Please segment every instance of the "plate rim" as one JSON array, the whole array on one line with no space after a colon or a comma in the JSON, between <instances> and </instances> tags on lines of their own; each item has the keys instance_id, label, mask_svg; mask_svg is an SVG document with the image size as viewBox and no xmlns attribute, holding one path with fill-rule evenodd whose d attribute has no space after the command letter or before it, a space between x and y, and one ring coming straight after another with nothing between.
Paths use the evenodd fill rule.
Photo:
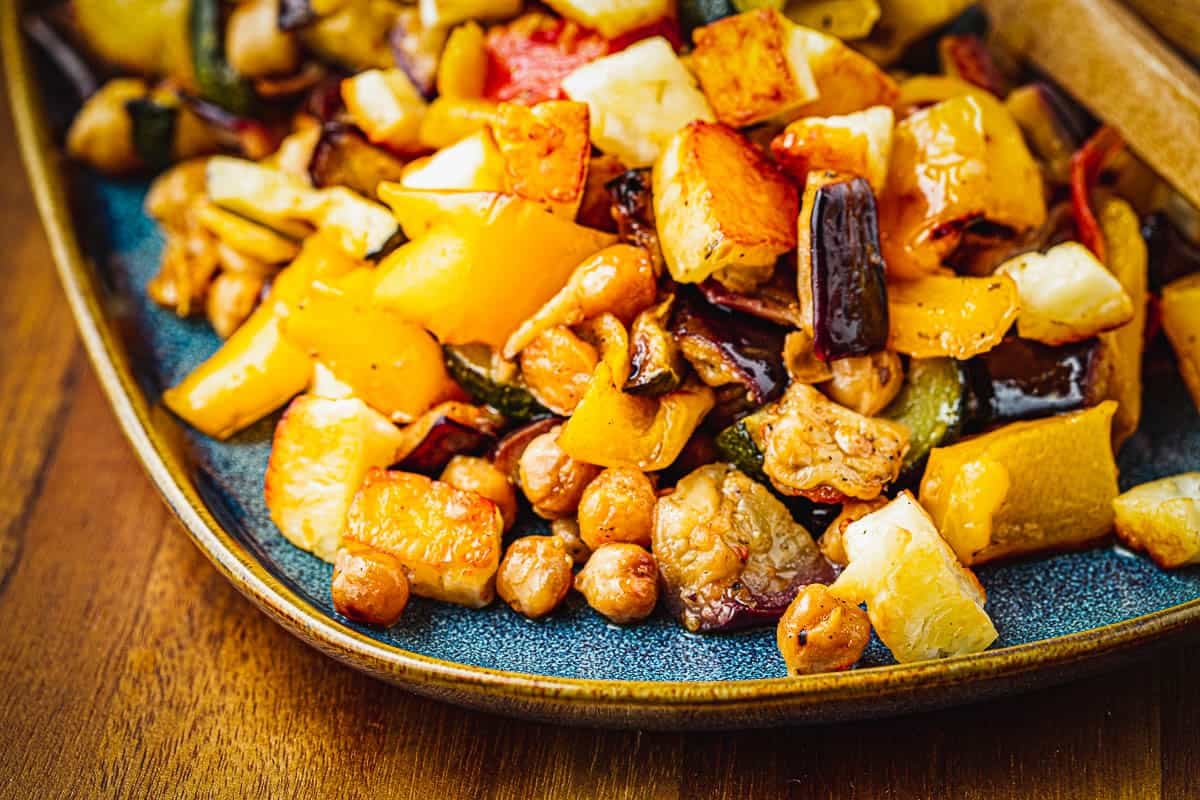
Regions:
<instances>
[{"instance_id":1,"label":"plate rim","mask_svg":"<svg viewBox=\"0 0 1200 800\"><path fill-rule=\"evenodd\" d=\"M0 47L20 153L66 298L93 368L123 432L160 495L206 558L244 595L274 621L315 648L351 666L409 690L477 708L573 723L669 727L695 723L706 728L726 722L760 724L880 715L866 707L879 702L884 714L948 704L969 696L973 687L986 695L998 683L1014 690L1039 674L1073 677L1069 669L1090 667L1184 631L1200 621L1200 599L1077 633L947 659L806 676L729 681L632 681L544 676L475 666L434 658L383 643L341 624L307 602L259 563L212 515L202 501L184 465L152 419L152 409L138 387L127 355L101 302L96 276L80 246L70 214L58 150L45 123L39 94L19 22L20 1L0 2Z\"/></svg>"}]
</instances>

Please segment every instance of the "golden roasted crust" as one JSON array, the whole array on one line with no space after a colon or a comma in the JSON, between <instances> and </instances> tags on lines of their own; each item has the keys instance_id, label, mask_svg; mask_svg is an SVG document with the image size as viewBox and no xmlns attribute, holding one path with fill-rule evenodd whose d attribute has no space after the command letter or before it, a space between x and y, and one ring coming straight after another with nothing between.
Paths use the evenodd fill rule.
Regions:
<instances>
[{"instance_id":1,"label":"golden roasted crust","mask_svg":"<svg viewBox=\"0 0 1200 800\"><path fill-rule=\"evenodd\" d=\"M779 255L796 247L796 221L800 202L795 186L781 174L775 165L738 133L725 125L695 121L677 133L654 169L654 209L664 256L674 278L681 282L699 282L719 271L734 271L770 267Z\"/></svg>"},{"instance_id":2,"label":"golden roasted crust","mask_svg":"<svg viewBox=\"0 0 1200 800\"><path fill-rule=\"evenodd\" d=\"M794 51L792 35L795 26L776 10L764 8L725 18L696 30L694 34L695 47L690 64L719 120L733 127L743 127L784 114L816 98L816 90L807 61Z\"/></svg>"},{"instance_id":3,"label":"golden roasted crust","mask_svg":"<svg viewBox=\"0 0 1200 800\"><path fill-rule=\"evenodd\" d=\"M1173 568L1200 562L1200 473L1192 472L1168 477L1135 487L1114 499L1115 529L1118 537L1132 549L1145 551L1162 568Z\"/></svg>"},{"instance_id":4,"label":"golden roasted crust","mask_svg":"<svg viewBox=\"0 0 1200 800\"><path fill-rule=\"evenodd\" d=\"M531 107L513 103L501 103L492 124L493 136L503 158L507 186L511 192L528 200L542 204L551 212L573 219L583 198L590 158L589 117L587 104L573 101L546 101Z\"/></svg>"}]
</instances>

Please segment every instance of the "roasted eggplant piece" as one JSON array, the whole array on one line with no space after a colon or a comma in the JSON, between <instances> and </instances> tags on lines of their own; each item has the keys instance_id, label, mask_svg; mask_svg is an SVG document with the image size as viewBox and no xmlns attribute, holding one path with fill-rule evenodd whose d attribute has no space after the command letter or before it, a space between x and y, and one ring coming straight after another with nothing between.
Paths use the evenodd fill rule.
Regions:
<instances>
[{"instance_id":1,"label":"roasted eggplant piece","mask_svg":"<svg viewBox=\"0 0 1200 800\"><path fill-rule=\"evenodd\" d=\"M711 386L721 386L733 383L743 386L754 405L762 405L782 395L788 379L783 360L784 329L773 324L723 310L705 302L698 293L688 290L681 293L672 324L672 331L682 353L705 383Z\"/></svg>"},{"instance_id":2,"label":"roasted eggplant piece","mask_svg":"<svg viewBox=\"0 0 1200 800\"><path fill-rule=\"evenodd\" d=\"M794 287L795 273L794 264L792 270L778 267L772 279L756 288L752 293L741 293L730 289L715 279L710 278L699 284L698 288L708 302L731 311L743 313L783 327L798 328L802 326L802 318Z\"/></svg>"},{"instance_id":3,"label":"roasted eggplant piece","mask_svg":"<svg viewBox=\"0 0 1200 800\"><path fill-rule=\"evenodd\" d=\"M658 237L654 213L650 169L634 169L626 172L609 182L606 186L612 199L612 217L616 221L618 236L622 241L645 248L651 255L657 271L661 272L664 263Z\"/></svg>"},{"instance_id":4,"label":"roasted eggplant piece","mask_svg":"<svg viewBox=\"0 0 1200 800\"><path fill-rule=\"evenodd\" d=\"M1031 149L1048 167L1049 177L1060 182L1068 180L1071 156L1086 140L1096 126L1094 119L1052 85L1046 82L1036 82L1014 89L1005 99L1005 106L1015 119Z\"/></svg>"},{"instance_id":5,"label":"roasted eggplant piece","mask_svg":"<svg viewBox=\"0 0 1200 800\"><path fill-rule=\"evenodd\" d=\"M196 81L201 97L239 116L250 115L256 110L259 100L250 82L231 67L226 58L224 50L220 0L191 0L189 26L192 60Z\"/></svg>"},{"instance_id":6,"label":"roasted eggplant piece","mask_svg":"<svg viewBox=\"0 0 1200 800\"><path fill-rule=\"evenodd\" d=\"M493 365L494 361L492 351L486 345L448 345L443 348L448 372L471 397L494 408L510 420L517 422L524 422L551 415L521 383L519 375L514 368L511 375L500 375Z\"/></svg>"},{"instance_id":7,"label":"roasted eggplant piece","mask_svg":"<svg viewBox=\"0 0 1200 800\"><path fill-rule=\"evenodd\" d=\"M1096 338L1063 346L1048 346L1035 341L1010 336L995 348L971 360L967 367L974 400L977 404L975 424L989 425L1051 416L1092 406L1105 399L1108 370L1103 361L1101 348Z\"/></svg>"},{"instance_id":8,"label":"roasted eggplant piece","mask_svg":"<svg viewBox=\"0 0 1200 800\"><path fill-rule=\"evenodd\" d=\"M631 372L622 389L628 393L651 396L658 396L676 390L682 382L686 364L668 325L675 299L673 294L650 308L641 312L634 321L630 329L630 348Z\"/></svg>"},{"instance_id":9,"label":"roasted eggplant piece","mask_svg":"<svg viewBox=\"0 0 1200 800\"><path fill-rule=\"evenodd\" d=\"M832 173L811 173L808 179L800 219L798 259L798 285L801 307L811 321L815 355L822 360L829 361L852 356L868 355L886 348L889 329L888 306L884 264L880 249L878 220L874 195L867 181L859 177L850 178Z\"/></svg>"},{"instance_id":10,"label":"roasted eggplant piece","mask_svg":"<svg viewBox=\"0 0 1200 800\"><path fill-rule=\"evenodd\" d=\"M398 67L403 70L426 99L431 99L436 93L436 79L439 60L449 35L449 27L426 28L422 23L419 12L414 9L406 9L400 13L389 35L389 39L394 59Z\"/></svg>"},{"instance_id":11,"label":"roasted eggplant piece","mask_svg":"<svg viewBox=\"0 0 1200 800\"><path fill-rule=\"evenodd\" d=\"M1162 211L1146 216L1142 223L1142 235L1148 246L1149 282L1152 291L1159 292L1164 286L1181 277L1200 271L1200 246L1188 240Z\"/></svg>"},{"instance_id":12,"label":"roasted eggplant piece","mask_svg":"<svg viewBox=\"0 0 1200 800\"><path fill-rule=\"evenodd\" d=\"M404 168L404 163L386 151L369 143L357 129L341 123L325 124L309 163L308 172L314 186L319 188L329 186L344 186L371 199L378 200L376 189L381 181L400 181Z\"/></svg>"},{"instance_id":13,"label":"roasted eggplant piece","mask_svg":"<svg viewBox=\"0 0 1200 800\"><path fill-rule=\"evenodd\" d=\"M493 412L462 403L448 402L440 405L423 415L401 432L405 440L397 454L396 468L408 472L415 472L431 476L438 476L455 455L475 455L485 452L495 441L502 420Z\"/></svg>"},{"instance_id":14,"label":"roasted eggplant piece","mask_svg":"<svg viewBox=\"0 0 1200 800\"><path fill-rule=\"evenodd\" d=\"M690 44L692 40L692 32L697 28L704 27L725 17L735 15L739 11L730 0L680 0L678 4L679 21L684 42Z\"/></svg>"},{"instance_id":15,"label":"roasted eggplant piece","mask_svg":"<svg viewBox=\"0 0 1200 800\"><path fill-rule=\"evenodd\" d=\"M674 493L660 499L656 511L652 547L666 588L663 600L686 628L694 632L729 631L776 621L802 587L812 583L829 583L835 572L819 551L809 532L792 518L787 508L764 486L728 464L703 466L678 482Z\"/></svg>"},{"instance_id":16,"label":"roasted eggplant piece","mask_svg":"<svg viewBox=\"0 0 1200 800\"><path fill-rule=\"evenodd\" d=\"M144 97L128 101L125 106L132 123L131 137L134 149L141 160L152 170L160 170L170 165L179 110L177 106L166 105L157 101L152 97Z\"/></svg>"},{"instance_id":17,"label":"roasted eggplant piece","mask_svg":"<svg viewBox=\"0 0 1200 800\"><path fill-rule=\"evenodd\" d=\"M986 44L980 35L972 33L944 35L938 42L938 52L942 70L946 74L979 87L999 97L1003 97L1006 92L1006 79L995 64Z\"/></svg>"},{"instance_id":18,"label":"roasted eggplant piece","mask_svg":"<svg viewBox=\"0 0 1200 800\"><path fill-rule=\"evenodd\" d=\"M969 406L966 377L958 362L949 358L910 359L904 383L900 393L882 413L882 417L904 424L909 432L909 448L902 462L900 482L905 483L918 478L930 451L935 447L949 444L960 435L967 420Z\"/></svg>"}]
</instances>

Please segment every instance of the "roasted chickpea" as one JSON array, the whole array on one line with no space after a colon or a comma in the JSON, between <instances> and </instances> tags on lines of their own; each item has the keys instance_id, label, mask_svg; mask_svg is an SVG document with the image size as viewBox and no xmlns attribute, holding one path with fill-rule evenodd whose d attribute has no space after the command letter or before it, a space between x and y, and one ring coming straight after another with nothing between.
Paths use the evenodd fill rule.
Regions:
<instances>
[{"instance_id":1,"label":"roasted chickpea","mask_svg":"<svg viewBox=\"0 0 1200 800\"><path fill-rule=\"evenodd\" d=\"M396 623L406 607L410 593L409 582L400 562L392 555L361 544L349 543L339 549L335 557L331 593L335 609L348 618L369 624L387 627Z\"/></svg>"},{"instance_id":2,"label":"roasted chickpea","mask_svg":"<svg viewBox=\"0 0 1200 800\"><path fill-rule=\"evenodd\" d=\"M515 490L505 475L490 462L482 458L458 455L452 458L443 471L440 477L441 481L463 490L472 491L494 502L501 512L505 531L514 524L517 514L517 500Z\"/></svg>"},{"instance_id":3,"label":"roasted chickpea","mask_svg":"<svg viewBox=\"0 0 1200 800\"><path fill-rule=\"evenodd\" d=\"M519 483L535 512L546 520L572 516L576 510L583 492L587 485L600 471L598 467L571 459L557 444L560 426L532 440L522 453L519 463Z\"/></svg>"},{"instance_id":4,"label":"roasted chickpea","mask_svg":"<svg viewBox=\"0 0 1200 800\"><path fill-rule=\"evenodd\" d=\"M869 640L870 624L866 613L856 606L833 596L823 584L811 584L802 589L786 610L777 626L777 645L787 665L789 674L798 675L847 669L859 660Z\"/></svg>"},{"instance_id":5,"label":"roasted chickpea","mask_svg":"<svg viewBox=\"0 0 1200 800\"><path fill-rule=\"evenodd\" d=\"M653 556L645 549L635 544L625 543L607 543L596 549L575 579L575 588L581 592L592 608L613 622L623 624L643 619L653 612L658 600L658 571Z\"/></svg>"},{"instance_id":6,"label":"roasted chickpea","mask_svg":"<svg viewBox=\"0 0 1200 800\"><path fill-rule=\"evenodd\" d=\"M649 547L653 526L653 515L656 499L654 485L644 473L634 468L617 467L603 470L584 490L578 509L578 521L581 538L593 550L608 542L627 542Z\"/></svg>"},{"instance_id":7,"label":"roasted chickpea","mask_svg":"<svg viewBox=\"0 0 1200 800\"><path fill-rule=\"evenodd\" d=\"M888 501L884 496L873 500L861 501L850 500L844 503L842 509L822 535L818 543L821 552L832 563L844 566L850 562L843 547L843 536L848 526L859 519L887 505Z\"/></svg>"},{"instance_id":8,"label":"roasted chickpea","mask_svg":"<svg viewBox=\"0 0 1200 800\"><path fill-rule=\"evenodd\" d=\"M294 34L280 30L277 23L279 0L251 0L238 4L230 14L225 33L225 51L230 64L237 72L249 77L258 77L290 73L298 67L300 58L299 47Z\"/></svg>"},{"instance_id":9,"label":"roasted chickpea","mask_svg":"<svg viewBox=\"0 0 1200 800\"><path fill-rule=\"evenodd\" d=\"M823 387L832 400L865 416L874 416L883 410L898 394L903 384L904 372L898 354L886 350L866 356L846 358L833 361L831 365L832 377Z\"/></svg>"},{"instance_id":10,"label":"roasted chickpea","mask_svg":"<svg viewBox=\"0 0 1200 800\"><path fill-rule=\"evenodd\" d=\"M207 159L194 159L173 166L154 179L147 194L144 204L145 211L166 227L183 228L197 197L205 196Z\"/></svg>"},{"instance_id":11,"label":"roasted chickpea","mask_svg":"<svg viewBox=\"0 0 1200 800\"><path fill-rule=\"evenodd\" d=\"M597 349L563 326L556 326L538 335L520 354L521 372L529 390L541 404L557 414L566 415L572 413L582 398L598 361Z\"/></svg>"},{"instance_id":12,"label":"roasted chickpea","mask_svg":"<svg viewBox=\"0 0 1200 800\"><path fill-rule=\"evenodd\" d=\"M573 575L573 562L562 540L554 536L525 536L514 541L509 547L499 566L496 578L496 589L499 596L517 612L531 619L539 618L553 611L567 595L572 585Z\"/></svg>"},{"instance_id":13,"label":"roasted chickpea","mask_svg":"<svg viewBox=\"0 0 1200 800\"><path fill-rule=\"evenodd\" d=\"M581 538L577 521L572 519L558 519L551 522L551 534L563 541L566 551L576 565L583 565L591 555L591 549Z\"/></svg>"}]
</instances>

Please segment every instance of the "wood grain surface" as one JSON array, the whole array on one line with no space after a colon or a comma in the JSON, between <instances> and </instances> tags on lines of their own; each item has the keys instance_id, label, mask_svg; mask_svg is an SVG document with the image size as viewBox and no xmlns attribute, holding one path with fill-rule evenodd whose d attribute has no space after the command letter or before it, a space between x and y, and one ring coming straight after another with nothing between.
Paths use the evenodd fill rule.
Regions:
<instances>
[{"instance_id":1,"label":"wood grain surface","mask_svg":"<svg viewBox=\"0 0 1200 800\"><path fill-rule=\"evenodd\" d=\"M0 294L0 577L0 670L0 798L186 797L455 798L736 798L984 798L1173 800L1200 797L1200 647L1168 651L1125 671L1035 694L936 714L851 725L703 735L597 732L526 723L470 712L414 697L343 667L301 644L261 615L212 569L161 503L120 434L77 341L15 151L7 104L0 101L0 248L5 289Z\"/></svg>"}]
</instances>

